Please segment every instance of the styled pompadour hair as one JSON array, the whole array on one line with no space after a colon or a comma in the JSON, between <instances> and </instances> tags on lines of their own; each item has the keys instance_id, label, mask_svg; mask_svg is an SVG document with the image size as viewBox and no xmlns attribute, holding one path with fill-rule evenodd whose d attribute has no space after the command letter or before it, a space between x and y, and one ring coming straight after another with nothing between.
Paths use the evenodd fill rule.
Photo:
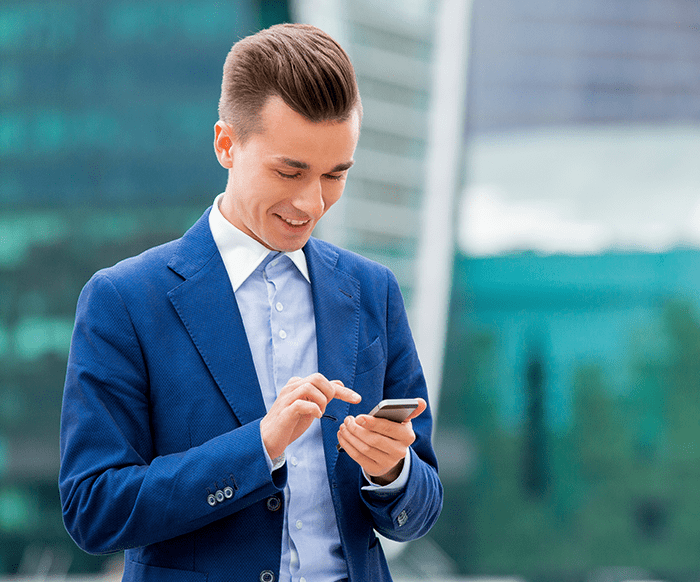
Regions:
<instances>
[{"instance_id":1,"label":"styled pompadour hair","mask_svg":"<svg viewBox=\"0 0 700 582\"><path fill-rule=\"evenodd\" d=\"M354 68L346 52L332 37L314 26L301 24L276 25L240 40L231 48L224 65L222 87L219 105L219 118L232 127L237 139L243 144L252 134L262 131L260 112L270 96L278 96L293 110L312 122L347 121L355 110L361 120L362 108Z\"/></svg>"}]
</instances>

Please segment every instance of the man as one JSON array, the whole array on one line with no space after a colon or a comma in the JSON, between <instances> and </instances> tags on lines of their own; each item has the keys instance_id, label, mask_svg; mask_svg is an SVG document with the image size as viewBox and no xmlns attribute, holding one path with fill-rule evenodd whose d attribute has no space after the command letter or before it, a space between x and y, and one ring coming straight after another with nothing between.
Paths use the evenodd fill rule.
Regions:
<instances>
[{"instance_id":1,"label":"man","mask_svg":"<svg viewBox=\"0 0 700 582\"><path fill-rule=\"evenodd\" d=\"M81 549L98 554L126 549L124 580L354 582L391 580L375 530L394 540L412 540L428 532L442 508L442 490L430 441L431 423L424 380L395 278L385 267L310 237L315 224L341 196L359 135L362 108L351 63L342 48L321 30L305 25L279 25L242 40L233 47L226 61L214 144L218 160L229 173L226 190L182 238L96 273L80 295L67 373L62 417L60 490L66 527ZM405 423L397 423L365 414L383 398L419 398L420 406Z\"/></svg>"}]
</instances>

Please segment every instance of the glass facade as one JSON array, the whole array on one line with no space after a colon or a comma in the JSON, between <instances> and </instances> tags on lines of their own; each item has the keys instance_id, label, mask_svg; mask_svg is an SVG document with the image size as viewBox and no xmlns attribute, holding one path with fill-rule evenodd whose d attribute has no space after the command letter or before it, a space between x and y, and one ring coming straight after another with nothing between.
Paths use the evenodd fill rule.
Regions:
<instances>
[{"instance_id":1,"label":"glass facade","mask_svg":"<svg viewBox=\"0 0 700 582\"><path fill-rule=\"evenodd\" d=\"M62 526L57 488L59 415L63 382L77 296L85 282L97 270L182 234L225 186L226 174L216 160L212 145L223 61L234 41L259 29L290 18L287 3L249 0L168 2L164 1L75 0L69 1L2 2L0 12L0 574L57 575L101 570L106 558L85 555L69 539Z\"/></svg>"}]
</instances>

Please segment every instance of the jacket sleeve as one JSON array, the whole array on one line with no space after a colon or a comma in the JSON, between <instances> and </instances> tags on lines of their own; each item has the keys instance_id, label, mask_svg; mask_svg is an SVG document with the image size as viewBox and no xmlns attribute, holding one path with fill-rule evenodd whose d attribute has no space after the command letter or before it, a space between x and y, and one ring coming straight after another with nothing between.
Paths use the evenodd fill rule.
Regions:
<instances>
[{"instance_id":1,"label":"jacket sleeve","mask_svg":"<svg viewBox=\"0 0 700 582\"><path fill-rule=\"evenodd\" d=\"M265 459L258 421L241 426L188 450L159 456L155 454L150 424L148 368L128 311L119 293L108 277L98 274L86 286L79 298L64 391L61 426L59 490L66 529L81 548L90 553L106 553L147 545L188 533L236 512L281 490L286 483L286 467L271 475Z\"/></svg>"},{"instance_id":2,"label":"jacket sleeve","mask_svg":"<svg viewBox=\"0 0 700 582\"><path fill-rule=\"evenodd\" d=\"M388 272L388 284L386 334L387 365L385 375L384 398L406 398L423 397L428 403L428 408L418 417L411 421L417 438L410 448L411 464L407 485L399 491L387 492L379 489L361 491L363 501L371 513L375 530L390 539L397 541L407 541L419 538L428 532L439 516L443 502L443 488L438 476L437 460L431 444L432 418L425 380L412 337L398 284L392 273Z\"/></svg>"}]
</instances>

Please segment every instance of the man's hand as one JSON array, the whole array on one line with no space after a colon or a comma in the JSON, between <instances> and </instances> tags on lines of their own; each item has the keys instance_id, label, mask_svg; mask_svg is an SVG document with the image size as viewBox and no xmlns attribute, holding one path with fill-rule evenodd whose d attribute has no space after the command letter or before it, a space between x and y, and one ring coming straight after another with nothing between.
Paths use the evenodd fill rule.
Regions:
<instances>
[{"instance_id":1,"label":"man's hand","mask_svg":"<svg viewBox=\"0 0 700 582\"><path fill-rule=\"evenodd\" d=\"M371 476L373 482L380 485L385 485L394 481L400 474L408 448L415 441L415 434L412 428L411 420L421 414L427 408L427 402L418 397L419 405L403 423L397 423L386 419L378 418L367 415L361 415L355 418L350 416L346 417L338 432L339 443L352 459L361 465L367 475Z\"/></svg>"},{"instance_id":2,"label":"man's hand","mask_svg":"<svg viewBox=\"0 0 700 582\"><path fill-rule=\"evenodd\" d=\"M361 399L360 395L346 387L339 380L329 381L321 373L316 373L304 378L292 377L281 391L269 411L261 421L260 428L263 442L271 459L279 457L290 443L294 441L307 430L315 418L319 418L324 414L327 404L335 398L354 404L359 403Z\"/></svg>"}]
</instances>

